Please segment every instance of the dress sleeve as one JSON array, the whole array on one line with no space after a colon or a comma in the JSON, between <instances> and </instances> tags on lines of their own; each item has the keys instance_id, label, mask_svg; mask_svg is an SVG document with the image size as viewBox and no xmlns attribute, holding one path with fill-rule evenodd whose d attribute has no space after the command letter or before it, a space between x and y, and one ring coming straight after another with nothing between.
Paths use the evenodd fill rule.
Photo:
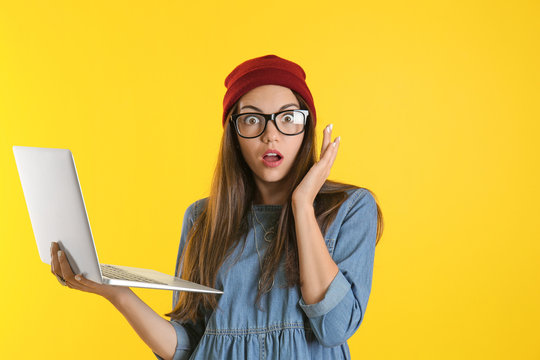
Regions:
<instances>
[{"instance_id":1,"label":"dress sleeve","mask_svg":"<svg viewBox=\"0 0 540 360\"><path fill-rule=\"evenodd\" d=\"M177 339L176 349L172 360L179 360L188 359L200 340L205 329L205 323L204 319L199 319L196 324L191 321L182 322L181 323L176 320L169 320L175 330ZM196 207L197 203L195 202L188 207L184 215L183 221L179 248L177 256L175 271L175 276L179 277L181 276L180 272L182 260L181 258L182 252L187 240L187 235L193 224L196 213ZM178 301L179 293L178 291L173 291L173 309ZM154 352L154 354L158 359L163 360L161 357Z\"/></svg>"},{"instance_id":2,"label":"dress sleeve","mask_svg":"<svg viewBox=\"0 0 540 360\"><path fill-rule=\"evenodd\" d=\"M365 189L357 189L351 195L351 201L346 201L349 208L344 217L340 228L337 234L334 251L332 256L339 269L337 274L330 284L324 297L320 302L307 305L301 296L299 305L307 316L315 336L323 346L332 347L340 345L353 335L360 325L363 319L371 290L377 226L377 205L371 193Z\"/></svg>"}]
</instances>

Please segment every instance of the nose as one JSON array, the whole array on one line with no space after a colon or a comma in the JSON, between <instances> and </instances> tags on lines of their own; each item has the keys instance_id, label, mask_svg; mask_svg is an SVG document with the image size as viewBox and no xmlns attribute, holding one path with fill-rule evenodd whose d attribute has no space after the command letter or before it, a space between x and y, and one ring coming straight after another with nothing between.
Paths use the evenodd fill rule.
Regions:
<instances>
[{"instance_id":1,"label":"nose","mask_svg":"<svg viewBox=\"0 0 540 360\"><path fill-rule=\"evenodd\" d=\"M279 133L278 129L277 129L274 121L268 121L267 127L266 128L261 136L261 140L264 142L276 141L278 139Z\"/></svg>"}]
</instances>

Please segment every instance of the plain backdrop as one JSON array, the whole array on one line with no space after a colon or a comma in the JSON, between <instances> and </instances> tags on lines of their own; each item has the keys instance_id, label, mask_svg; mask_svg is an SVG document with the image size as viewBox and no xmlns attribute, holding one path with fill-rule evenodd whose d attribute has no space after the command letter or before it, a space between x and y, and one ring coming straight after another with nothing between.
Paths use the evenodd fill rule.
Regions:
<instances>
[{"instance_id":1,"label":"plain backdrop","mask_svg":"<svg viewBox=\"0 0 540 360\"><path fill-rule=\"evenodd\" d=\"M152 268L173 274L183 214L189 204L208 195L222 132L221 119L225 77L239 62L272 53L296 62L305 69L318 114L317 132L320 145L323 127L333 122L335 135L343 138L329 179L352 183L372 190L383 212L386 227L376 250L372 291L361 327L348 341L353 359L540 359L540 321L539 166L539 3L535 1L318 1L157 1L18 1L0 3L0 272L1 291L0 358L81 359L153 359L152 353L113 306L99 296L61 287L47 265L40 261L12 151L12 145L69 148L73 153L101 262ZM161 315L171 310L172 292L136 289L136 293Z\"/></svg>"}]
</instances>

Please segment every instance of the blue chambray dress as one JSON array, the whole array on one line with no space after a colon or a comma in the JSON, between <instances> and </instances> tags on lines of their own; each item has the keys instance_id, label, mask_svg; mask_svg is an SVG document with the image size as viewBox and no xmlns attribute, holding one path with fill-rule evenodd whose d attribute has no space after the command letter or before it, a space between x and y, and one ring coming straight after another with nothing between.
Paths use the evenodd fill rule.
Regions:
<instances>
[{"instance_id":1,"label":"blue chambray dress","mask_svg":"<svg viewBox=\"0 0 540 360\"><path fill-rule=\"evenodd\" d=\"M171 321L177 333L177 345L173 360L194 359L198 360L223 359L351 359L347 341L359 327L364 317L371 289L377 225L376 203L370 192L362 188L347 190L349 195L338 211L324 238L329 252L340 270L331 283L323 299L318 303L307 305L303 301L299 287L285 288L284 260L280 264L273 289L261 298L260 306L264 311L259 310L255 303L260 267L255 241L262 261L267 244L263 239L264 233L262 226L250 217L251 228L245 237L246 242L244 250L242 238L232 254L223 264L218 273L215 288L222 290L223 294L217 295L218 308L196 323ZM188 207L184 216L176 268L181 260L180 255L185 243L187 233L202 210L205 198L195 202ZM282 205L252 205L257 218L267 230L276 224ZM178 292L173 291L173 308L178 298ZM239 252L242 256L234 263Z\"/></svg>"}]
</instances>

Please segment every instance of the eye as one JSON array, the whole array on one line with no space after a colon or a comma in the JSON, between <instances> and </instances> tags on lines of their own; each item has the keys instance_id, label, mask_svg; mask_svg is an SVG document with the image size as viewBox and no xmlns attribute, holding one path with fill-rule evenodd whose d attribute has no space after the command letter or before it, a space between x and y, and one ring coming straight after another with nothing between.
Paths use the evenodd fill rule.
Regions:
<instances>
[{"instance_id":1,"label":"eye","mask_svg":"<svg viewBox=\"0 0 540 360\"><path fill-rule=\"evenodd\" d=\"M290 123L294 123L294 115L291 113L286 113L282 118L282 122Z\"/></svg>"},{"instance_id":2,"label":"eye","mask_svg":"<svg viewBox=\"0 0 540 360\"><path fill-rule=\"evenodd\" d=\"M246 116L243 120L244 123L248 125L252 125L256 124L261 120L256 116L250 115L252 116Z\"/></svg>"},{"instance_id":3,"label":"eye","mask_svg":"<svg viewBox=\"0 0 540 360\"><path fill-rule=\"evenodd\" d=\"M293 112L286 112L288 113L283 113L279 115L280 123L287 125L296 123L295 122L295 113Z\"/></svg>"}]
</instances>

